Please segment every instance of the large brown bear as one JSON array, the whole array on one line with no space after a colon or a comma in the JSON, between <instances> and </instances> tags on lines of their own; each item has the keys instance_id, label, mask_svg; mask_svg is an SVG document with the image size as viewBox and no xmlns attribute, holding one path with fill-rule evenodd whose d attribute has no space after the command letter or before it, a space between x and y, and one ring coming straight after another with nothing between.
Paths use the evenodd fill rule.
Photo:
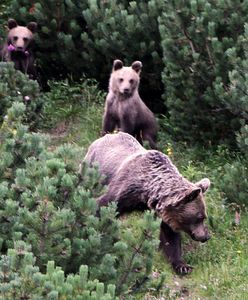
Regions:
<instances>
[{"instance_id":1,"label":"large brown bear","mask_svg":"<svg viewBox=\"0 0 248 300\"><path fill-rule=\"evenodd\" d=\"M0 52L2 60L7 62L12 61L16 69L26 74L28 74L31 79L36 79L37 73L34 62L34 56L32 51L33 39L34 34L37 28L37 23L31 22L26 26L28 27L23 26L19 26L13 18L8 21L8 27L9 31L8 32L7 39Z\"/></svg>"},{"instance_id":2,"label":"large brown bear","mask_svg":"<svg viewBox=\"0 0 248 300\"><path fill-rule=\"evenodd\" d=\"M105 104L105 110L103 118L103 129L102 127L103 134L112 132L116 129L123 132L126 132L137 138L141 145L143 140L147 140L151 148L156 149L157 123L153 114L140 98L138 90L140 79L140 75L142 64L139 60L132 63L131 67L127 67L123 66L123 62L119 60L114 60L113 67L109 83L109 90Z\"/></svg>"},{"instance_id":3,"label":"large brown bear","mask_svg":"<svg viewBox=\"0 0 248 300\"><path fill-rule=\"evenodd\" d=\"M120 214L142 207L154 210L161 219L160 245L175 271L180 274L186 274L191 272L192 268L183 261L181 257L181 245L180 232L181 230L189 234L191 238L197 241L204 242L210 238L207 227L203 224L206 217L206 209L204 199L204 194L210 185L210 181L206 178L196 183L193 183L184 178L166 155L156 150L145 150L130 134L120 132L115 134L108 134L94 142L89 148L84 160L89 166L98 165L100 173L105 176L105 182L108 186L107 192L98 199L99 206L103 206L107 205L112 201L117 202L117 209Z\"/></svg>"}]
</instances>

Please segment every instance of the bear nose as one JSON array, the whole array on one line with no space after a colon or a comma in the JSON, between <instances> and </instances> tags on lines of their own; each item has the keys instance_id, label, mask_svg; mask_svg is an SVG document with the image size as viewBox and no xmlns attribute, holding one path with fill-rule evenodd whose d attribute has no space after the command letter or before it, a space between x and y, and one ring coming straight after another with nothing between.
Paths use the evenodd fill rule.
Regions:
<instances>
[{"instance_id":1,"label":"bear nose","mask_svg":"<svg viewBox=\"0 0 248 300\"><path fill-rule=\"evenodd\" d=\"M204 242L208 241L211 237L210 233L209 235L208 233L207 236L205 238Z\"/></svg>"},{"instance_id":2,"label":"bear nose","mask_svg":"<svg viewBox=\"0 0 248 300\"><path fill-rule=\"evenodd\" d=\"M127 88L125 88L124 91L125 94L128 94L129 93L129 89Z\"/></svg>"},{"instance_id":3,"label":"bear nose","mask_svg":"<svg viewBox=\"0 0 248 300\"><path fill-rule=\"evenodd\" d=\"M196 234L191 234L191 238L196 241L198 241L204 243L210 239L212 237L208 234L204 235L205 236L199 236L201 237L194 235Z\"/></svg>"},{"instance_id":4,"label":"bear nose","mask_svg":"<svg viewBox=\"0 0 248 300\"><path fill-rule=\"evenodd\" d=\"M18 51L22 51L23 49L24 48L19 46L16 48Z\"/></svg>"},{"instance_id":5,"label":"bear nose","mask_svg":"<svg viewBox=\"0 0 248 300\"><path fill-rule=\"evenodd\" d=\"M211 237L208 233L207 235L200 239L199 241L203 243L204 243L210 239Z\"/></svg>"}]
</instances>

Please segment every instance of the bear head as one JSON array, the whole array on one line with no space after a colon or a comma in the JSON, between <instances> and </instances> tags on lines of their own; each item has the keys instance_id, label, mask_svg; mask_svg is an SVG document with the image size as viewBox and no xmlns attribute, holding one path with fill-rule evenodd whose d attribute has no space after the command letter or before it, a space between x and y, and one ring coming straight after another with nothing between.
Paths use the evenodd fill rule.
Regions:
<instances>
[{"instance_id":1,"label":"bear head","mask_svg":"<svg viewBox=\"0 0 248 300\"><path fill-rule=\"evenodd\" d=\"M170 226L175 232L183 231L190 235L192 239L198 241L203 242L207 241L210 237L207 226L203 223L207 216L205 203L204 198L204 194L210 186L210 182L208 178L205 178L200 181L187 188L177 192L168 200L157 203L155 211L156 210L164 222Z\"/></svg>"},{"instance_id":2,"label":"bear head","mask_svg":"<svg viewBox=\"0 0 248 300\"><path fill-rule=\"evenodd\" d=\"M15 20L11 18L8 22L8 28L9 30L7 38L8 47L9 51L11 51L23 53L27 50L33 40L33 36L37 28L37 23L33 22L30 22L26 27L24 26L19 26Z\"/></svg>"},{"instance_id":3,"label":"bear head","mask_svg":"<svg viewBox=\"0 0 248 300\"><path fill-rule=\"evenodd\" d=\"M134 61L130 67L123 66L123 62L120 60L115 60L113 64L113 67L110 79L109 89L111 91L125 99L131 97L138 88L140 79L140 74L142 66L142 63L139 61Z\"/></svg>"}]
</instances>

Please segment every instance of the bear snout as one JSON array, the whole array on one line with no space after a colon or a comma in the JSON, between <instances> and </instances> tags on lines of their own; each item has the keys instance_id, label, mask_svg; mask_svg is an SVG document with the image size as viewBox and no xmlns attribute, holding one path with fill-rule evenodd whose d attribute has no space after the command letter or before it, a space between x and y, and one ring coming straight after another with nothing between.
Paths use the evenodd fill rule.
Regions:
<instances>
[{"instance_id":1,"label":"bear snout","mask_svg":"<svg viewBox=\"0 0 248 300\"><path fill-rule=\"evenodd\" d=\"M204 235L197 236L197 235L193 233L190 235L193 240L198 241L204 243L210 239L211 237L209 233L208 232Z\"/></svg>"},{"instance_id":2,"label":"bear snout","mask_svg":"<svg viewBox=\"0 0 248 300\"><path fill-rule=\"evenodd\" d=\"M18 46L17 48L16 46L16 51L24 51L24 48L20 46Z\"/></svg>"},{"instance_id":3,"label":"bear snout","mask_svg":"<svg viewBox=\"0 0 248 300\"><path fill-rule=\"evenodd\" d=\"M204 243L210 239L212 237L209 235L204 236L200 237L197 237L193 235L194 236L191 236L193 240L198 241Z\"/></svg>"},{"instance_id":4,"label":"bear snout","mask_svg":"<svg viewBox=\"0 0 248 300\"><path fill-rule=\"evenodd\" d=\"M125 96L129 96L130 94L130 89L129 88L125 88L123 89L123 93Z\"/></svg>"}]
</instances>

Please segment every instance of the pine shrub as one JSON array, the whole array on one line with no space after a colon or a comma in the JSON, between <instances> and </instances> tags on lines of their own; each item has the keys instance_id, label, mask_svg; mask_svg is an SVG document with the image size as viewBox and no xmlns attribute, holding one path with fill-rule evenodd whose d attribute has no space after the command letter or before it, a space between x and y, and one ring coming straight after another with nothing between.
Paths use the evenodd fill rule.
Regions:
<instances>
[{"instance_id":1,"label":"pine shrub","mask_svg":"<svg viewBox=\"0 0 248 300\"><path fill-rule=\"evenodd\" d=\"M228 109L239 119L240 123L240 130L236 133L237 143L242 154L247 157L248 143L248 96L247 92L248 84L247 74L248 70L248 23L246 23L244 35L240 38L244 51L244 57L242 60L238 58L232 57L232 63L234 68L229 74L230 84L229 88L224 95L227 100ZM234 48L232 52L236 51Z\"/></svg>"},{"instance_id":2,"label":"pine shrub","mask_svg":"<svg viewBox=\"0 0 248 300\"><path fill-rule=\"evenodd\" d=\"M7 7L9 6L10 0L2 0L0 4L0 45L2 45L5 39L5 30L4 25L6 24L7 20Z\"/></svg>"},{"instance_id":3,"label":"pine shrub","mask_svg":"<svg viewBox=\"0 0 248 300\"><path fill-rule=\"evenodd\" d=\"M225 164L222 171L222 176L218 179L218 183L219 187L222 192L225 204L232 207L236 210L247 209L248 205L247 197L248 183L248 166L247 159L241 158L237 158L230 163Z\"/></svg>"},{"instance_id":4,"label":"pine shrub","mask_svg":"<svg viewBox=\"0 0 248 300\"><path fill-rule=\"evenodd\" d=\"M248 82L247 76L248 68L248 24L246 24L244 35L240 37L240 41L244 50L244 59L234 56L235 48L231 49L229 53L233 67L233 70L229 74L230 84L228 89L222 91L223 99L228 108L239 121L240 123L240 130L236 132L236 138L238 149L237 157L230 163L225 164L223 172L220 181L220 187L222 188L226 204L233 206L237 206L241 209L248 207L247 193L248 187L248 157L247 153L248 149L248 94L247 96Z\"/></svg>"},{"instance_id":5,"label":"pine shrub","mask_svg":"<svg viewBox=\"0 0 248 300\"><path fill-rule=\"evenodd\" d=\"M64 274L77 274L81 265L88 265L88 279L94 282L100 281L107 285L111 284L116 285L116 295L128 294L138 287L144 285L152 270L153 257L157 246L157 239L156 235L158 224L151 213L147 213L140 224L140 231L134 239L130 238L130 232L126 229L121 230L121 222L116 217L116 208L114 204L101 209L100 218L96 217L96 199L102 193L104 188L101 184L101 177L96 169L89 168L83 164L79 173L79 162L83 156L83 149L73 145L65 144L55 148L49 149L46 136L28 131L28 126L22 124L25 111L25 103L14 102L7 115L0 129L1 144L0 153L2 158L0 166L0 249L3 254L9 254L15 246L22 241L29 245L34 257L30 268L28 262L23 267L28 272L33 270L45 274L48 262L52 261L61 268L55 270L62 286L65 281ZM27 282L27 287L23 286L22 281L28 281L26 272L21 269L17 275L10 274L11 290L9 295L16 293L30 293L35 283ZM62 290L55 288L44 280L44 288L48 287L48 294L53 293L54 298L64 294ZM99 288L103 296L105 291L102 285L92 287L97 294ZM5 277L0 276L3 290ZM3 265L8 258L4 257L1 261ZM18 280L17 290L13 287Z\"/></svg>"},{"instance_id":6,"label":"pine shrub","mask_svg":"<svg viewBox=\"0 0 248 300\"><path fill-rule=\"evenodd\" d=\"M160 29L163 54L164 70L162 76L165 89L164 97L169 111L171 125L177 138L194 143L215 144L221 142L227 142L231 145L235 145L235 133L240 127L240 119L229 106L231 97L229 72L234 69L233 61L238 61L244 57L243 42L244 25L247 21L248 11L247 1L237 1L233 2L221 1L179 1L165 1L163 13L160 19Z\"/></svg>"},{"instance_id":7,"label":"pine shrub","mask_svg":"<svg viewBox=\"0 0 248 300\"><path fill-rule=\"evenodd\" d=\"M97 280L89 280L88 268L86 265L80 267L78 274L70 274L67 277L61 267L55 266L54 261L49 261L46 266L46 273L41 273L35 263L36 259L29 246L24 241L16 241L13 249L9 249L7 255L2 256L0 260L0 270L1 274L0 281L0 300L23 299L50 299L48 300L65 299L92 300L102 299L105 300L113 300L118 298L115 295L115 286L110 284L107 286Z\"/></svg>"},{"instance_id":8,"label":"pine shrub","mask_svg":"<svg viewBox=\"0 0 248 300\"><path fill-rule=\"evenodd\" d=\"M25 104L25 114L24 121L32 130L38 126L40 120L43 102L45 101L45 95L41 94L37 81L31 80L24 74L19 71L15 71L13 63L0 62L0 125L3 121L4 117L7 113L7 109L10 108L13 102L19 102Z\"/></svg>"},{"instance_id":9,"label":"pine shrub","mask_svg":"<svg viewBox=\"0 0 248 300\"><path fill-rule=\"evenodd\" d=\"M90 78L94 78L101 82L102 86L106 89L112 65L114 59L119 58L129 65L135 60L141 60L143 64L141 91L150 106L155 107L159 105L162 88L161 79L162 63L161 59L162 55L157 17L161 12L161 1L154 0L144 1L77 1L73 0L67 1L44 1L14 0L8 14L17 19L20 24L24 24L29 21L36 21L40 27L35 38L37 46L36 52L39 64L44 73L50 78L59 78L71 75L75 81L85 74Z\"/></svg>"}]
</instances>

